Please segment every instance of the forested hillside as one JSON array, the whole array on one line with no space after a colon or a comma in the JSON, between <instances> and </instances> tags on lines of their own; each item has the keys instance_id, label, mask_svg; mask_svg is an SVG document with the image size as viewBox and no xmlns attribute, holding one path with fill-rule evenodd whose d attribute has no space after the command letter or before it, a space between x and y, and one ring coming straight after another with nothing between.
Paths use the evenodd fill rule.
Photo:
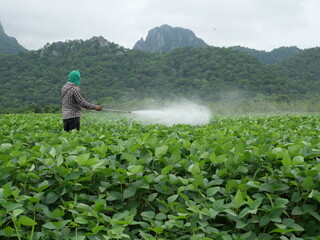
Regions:
<instances>
[{"instance_id":1,"label":"forested hillside","mask_svg":"<svg viewBox=\"0 0 320 240\"><path fill-rule=\"evenodd\" d=\"M297 79L304 82L304 84L309 84L311 85L316 84L318 87L320 83L320 47L315 48L307 49L303 51L299 54L279 64L281 68L280 71L282 74L291 78ZM309 89L305 90L309 92Z\"/></svg>"},{"instance_id":2,"label":"forested hillside","mask_svg":"<svg viewBox=\"0 0 320 240\"><path fill-rule=\"evenodd\" d=\"M246 53L224 48L209 47L205 48L195 48L189 47L176 49L167 53L159 54L126 49L114 43L109 42L101 37L96 37L86 41L78 40L49 44L37 51L15 55L0 55L0 93L1 111L5 112L38 107L59 106L60 102L60 89L67 80L69 72L74 69L78 69L82 74L81 87L94 102L106 105L118 103L129 103L133 101L140 101L146 98L169 98L182 97L189 98L193 97L200 98L205 101L218 101L225 92L232 91L241 92L243 96L254 97L258 95L279 97L287 101L291 99L298 99L318 95L319 89L319 48L305 50L288 61L277 65L267 65Z\"/></svg>"},{"instance_id":3,"label":"forested hillside","mask_svg":"<svg viewBox=\"0 0 320 240\"><path fill-rule=\"evenodd\" d=\"M281 47L273 50L269 52L265 51L261 51L244 47L238 46L234 46L236 47L230 47L234 50L237 50L245 52L252 56L257 58L258 59L263 63L269 64L278 63L288 59L300 53L302 50L296 47Z\"/></svg>"}]
</instances>

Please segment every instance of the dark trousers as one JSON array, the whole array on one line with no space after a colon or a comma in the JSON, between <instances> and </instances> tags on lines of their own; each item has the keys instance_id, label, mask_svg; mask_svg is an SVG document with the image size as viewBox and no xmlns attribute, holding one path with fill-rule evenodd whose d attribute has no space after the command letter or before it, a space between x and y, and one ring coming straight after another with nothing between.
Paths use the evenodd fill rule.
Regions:
<instances>
[{"instance_id":1,"label":"dark trousers","mask_svg":"<svg viewBox=\"0 0 320 240\"><path fill-rule=\"evenodd\" d=\"M65 131L69 131L75 129L80 130L80 117L75 117L77 118L63 119L63 123L64 129Z\"/></svg>"}]
</instances>

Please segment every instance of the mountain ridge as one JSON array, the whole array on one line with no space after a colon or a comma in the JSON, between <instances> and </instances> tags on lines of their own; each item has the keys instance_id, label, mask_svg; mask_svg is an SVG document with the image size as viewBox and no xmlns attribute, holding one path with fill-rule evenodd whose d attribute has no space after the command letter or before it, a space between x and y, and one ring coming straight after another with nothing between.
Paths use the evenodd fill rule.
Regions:
<instances>
[{"instance_id":1,"label":"mountain ridge","mask_svg":"<svg viewBox=\"0 0 320 240\"><path fill-rule=\"evenodd\" d=\"M16 38L8 36L5 32L1 22L0 23L0 54L16 54L20 52L28 52L28 50L21 45L20 45L16 39Z\"/></svg>"},{"instance_id":2,"label":"mountain ridge","mask_svg":"<svg viewBox=\"0 0 320 240\"><path fill-rule=\"evenodd\" d=\"M136 42L133 48L134 49L140 50L148 52L159 52L161 53L170 51L174 49L188 46L193 47L206 47L210 46L201 39L196 36L193 31L179 27L172 27L166 24L159 27L156 27L148 31L148 34L145 40L142 38Z\"/></svg>"},{"instance_id":3,"label":"mountain ridge","mask_svg":"<svg viewBox=\"0 0 320 240\"><path fill-rule=\"evenodd\" d=\"M100 37L95 37L88 40L72 40L50 44L39 50L17 55L0 55L1 66L0 71L0 100L1 104L0 111L10 111L6 108L18 109L36 104L43 107L53 104L58 106L60 102L60 89L67 80L68 73L74 69L78 69L82 73L83 79L81 86L95 102L104 106L142 101L148 98L186 98L199 97L207 102L219 101L225 92L243 92L242 96L254 97L260 94L275 99L281 98L287 101L317 96L320 91L319 81L320 49L317 48L302 52L281 63L269 65L261 62L256 58L246 53L228 48L209 47L203 48L185 47L162 53L145 52L133 49L125 49Z\"/></svg>"},{"instance_id":4,"label":"mountain ridge","mask_svg":"<svg viewBox=\"0 0 320 240\"><path fill-rule=\"evenodd\" d=\"M235 50L231 48L222 48L210 46L197 48L193 47L186 47L176 48L167 52L155 53L133 49L127 49L115 43L109 41L100 36L84 40L69 40L47 44L41 49L20 54L0 55L1 66L0 71L0 112L10 112L9 107L13 112L36 104L42 107L50 105L54 105L59 107L61 86L66 82L69 72L74 69L78 69L82 73L83 79L81 86L87 92L93 102L107 106L139 102L145 99L157 97L164 99L187 98L198 97L208 102L220 101L229 92L244 93L241 95L252 99L258 96L265 96L274 101L280 100L289 102L295 99L320 99L320 67L320 48L315 48L298 51L288 58L272 64L267 64L244 51ZM241 101L241 97L236 97L235 101Z\"/></svg>"},{"instance_id":5,"label":"mountain ridge","mask_svg":"<svg viewBox=\"0 0 320 240\"><path fill-rule=\"evenodd\" d=\"M257 58L258 59L263 63L267 64L271 64L284 61L301 52L302 50L296 47L297 46L286 47L282 47L276 48L270 51L266 51L253 49L245 47L239 46L234 46L229 48L231 48L231 49L245 52L252 56Z\"/></svg>"}]
</instances>

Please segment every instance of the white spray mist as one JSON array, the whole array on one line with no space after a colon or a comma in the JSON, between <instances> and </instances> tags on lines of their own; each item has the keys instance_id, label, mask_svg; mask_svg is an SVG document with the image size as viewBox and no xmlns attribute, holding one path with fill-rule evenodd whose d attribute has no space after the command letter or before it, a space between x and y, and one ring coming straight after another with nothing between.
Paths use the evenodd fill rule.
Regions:
<instances>
[{"instance_id":1,"label":"white spray mist","mask_svg":"<svg viewBox=\"0 0 320 240\"><path fill-rule=\"evenodd\" d=\"M148 124L161 124L169 126L176 124L201 125L209 123L211 119L212 115L211 111L205 106L188 101L179 101L179 102L168 104L158 109L143 110L137 111L133 111L134 115L135 115L137 120L143 123Z\"/></svg>"}]
</instances>

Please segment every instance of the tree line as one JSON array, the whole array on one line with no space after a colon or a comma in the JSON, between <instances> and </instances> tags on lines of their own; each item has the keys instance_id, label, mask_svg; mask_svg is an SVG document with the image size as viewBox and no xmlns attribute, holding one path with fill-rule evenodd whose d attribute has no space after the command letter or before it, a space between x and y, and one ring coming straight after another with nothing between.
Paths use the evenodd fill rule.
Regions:
<instances>
[{"instance_id":1,"label":"tree line","mask_svg":"<svg viewBox=\"0 0 320 240\"><path fill-rule=\"evenodd\" d=\"M142 101L148 98L158 99L179 98L194 98L209 102L223 101L227 92L236 92L248 99L253 99L258 96L262 96L282 102L310 99L319 96L319 67L320 52L319 48L315 48L304 50L288 59L277 64L265 64L247 53L229 48L219 48L215 47L199 48L188 47L176 49L166 53L150 53L126 49L114 43L101 41L101 37L85 41L77 40L49 44L37 51L32 51L15 55L0 55L0 94L0 112L12 112L33 110L42 111L59 111L61 88L67 80L70 71L76 69L80 70L82 77L81 87L87 94L92 101L102 104L118 106Z\"/></svg>"}]
</instances>

